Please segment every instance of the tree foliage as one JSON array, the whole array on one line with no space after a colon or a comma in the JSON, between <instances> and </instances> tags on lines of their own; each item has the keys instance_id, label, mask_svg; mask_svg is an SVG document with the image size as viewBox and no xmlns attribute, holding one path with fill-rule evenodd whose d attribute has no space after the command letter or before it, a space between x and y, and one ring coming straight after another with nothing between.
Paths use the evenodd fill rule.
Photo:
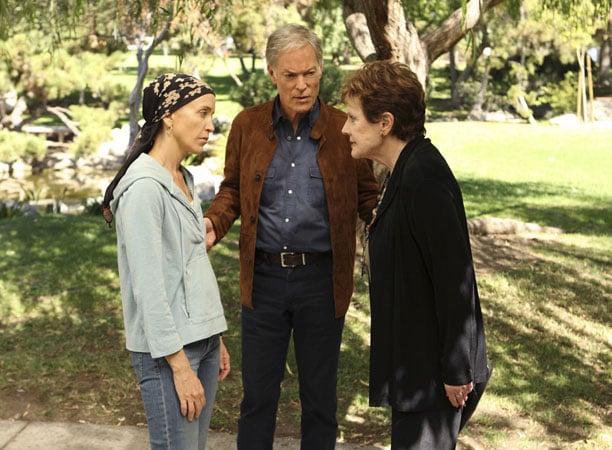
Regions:
<instances>
[{"instance_id":1,"label":"tree foliage","mask_svg":"<svg viewBox=\"0 0 612 450\"><path fill-rule=\"evenodd\" d=\"M349 35L360 57L365 61L375 59L393 59L405 62L415 71L425 85L431 64L438 58L449 51L466 36L470 36L476 26L488 12L503 4L510 16L517 20L522 0L465 0L450 2L446 6L439 2L413 2L406 0L390 0L383 2L376 0L342 0L345 21ZM539 4L542 9L555 12L559 21L568 21L575 29L588 30L594 19L605 17L610 8L610 0L544 0ZM577 8L581 8L584 3L592 4L590 21L571 21ZM426 13L430 15L421 17L409 15ZM455 9L451 11L450 7L457 5Z\"/></svg>"},{"instance_id":2,"label":"tree foliage","mask_svg":"<svg viewBox=\"0 0 612 450\"><path fill-rule=\"evenodd\" d=\"M10 165L19 159L30 160L43 157L46 152L46 148L45 139L43 138L7 130L0 130L0 161Z\"/></svg>"},{"instance_id":3,"label":"tree foliage","mask_svg":"<svg viewBox=\"0 0 612 450\"><path fill-rule=\"evenodd\" d=\"M218 3L210 0L100 0L95 2L83 0L46 0L30 1L0 0L0 36L8 37L17 32L27 29L36 31L52 38L53 45L48 47L48 51L56 51L62 41L74 39L79 40L84 37L93 38L97 41L117 42L135 46L138 69L134 85L129 98L131 141L136 137L143 84L149 68L148 61L150 56L160 43L167 40L173 35L178 33L185 22L193 29L195 24L211 19ZM224 6L231 6L233 0L227 0Z\"/></svg>"},{"instance_id":4,"label":"tree foliage","mask_svg":"<svg viewBox=\"0 0 612 450\"><path fill-rule=\"evenodd\" d=\"M184 57L213 52L220 47L226 36L232 36L240 52L249 51L261 57L268 35L281 23L302 21L314 29L323 39L326 53L338 53L348 38L362 60L393 58L408 63L426 85L430 67L436 59L465 43L461 48L462 56L468 60L467 75L478 76L482 50L489 39L494 49L490 70L502 70L496 66L519 58L519 64L512 63L506 66L507 88L515 84L524 91L531 88L540 65L552 53L563 62L574 53L563 50L568 42L587 42L610 9L610 0L405 0L230 0L223 2L208 0L36 0L0 0L0 33L5 39L0 46L0 89L4 94L12 86L45 104L75 93L82 99L89 95L108 106L117 93L105 80L100 69L105 64L94 55L111 55L118 49L129 47L136 50L137 72L129 99L132 138L136 135L143 83L149 72L148 57L162 44L170 46L182 63ZM541 29L526 30L520 14L527 8L540 21ZM28 70L22 63L28 58ZM549 40L545 35L555 31Z\"/></svg>"}]
</instances>

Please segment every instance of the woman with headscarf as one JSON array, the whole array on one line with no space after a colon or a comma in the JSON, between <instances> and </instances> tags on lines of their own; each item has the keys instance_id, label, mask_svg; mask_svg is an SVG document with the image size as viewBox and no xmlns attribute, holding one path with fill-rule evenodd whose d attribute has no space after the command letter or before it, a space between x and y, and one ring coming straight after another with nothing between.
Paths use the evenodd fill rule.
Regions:
<instances>
[{"instance_id":1,"label":"woman with headscarf","mask_svg":"<svg viewBox=\"0 0 612 450\"><path fill-rule=\"evenodd\" d=\"M392 410L391 450L420 449L450 450L455 448L459 431L473 411L489 377L483 323L461 190L451 170L438 150L425 135L425 93L416 75L404 64L388 61L378 61L364 65L345 81L340 93L347 107L347 120L342 131L350 138L352 158L368 158L386 167L388 172L378 203L366 228L366 250L369 256L371 313L371 330L369 400L371 406L390 406Z\"/></svg>"},{"instance_id":2,"label":"woman with headscarf","mask_svg":"<svg viewBox=\"0 0 612 450\"><path fill-rule=\"evenodd\" d=\"M160 76L145 88L143 94L143 115L145 122L126 160L106 190L103 204L104 216L109 225L114 218L116 222L118 260L127 348L139 383L147 417L151 447L155 449L188 450L204 450L218 381L226 377L230 369L229 356L220 336L227 328L216 279L205 248L205 231L200 203L194 189L193 176L180 164L188 154L200 154L214 128L212 119L215 109L215 94L207 84L189 75L171 73Z\"/></svg>"}]
</instances>

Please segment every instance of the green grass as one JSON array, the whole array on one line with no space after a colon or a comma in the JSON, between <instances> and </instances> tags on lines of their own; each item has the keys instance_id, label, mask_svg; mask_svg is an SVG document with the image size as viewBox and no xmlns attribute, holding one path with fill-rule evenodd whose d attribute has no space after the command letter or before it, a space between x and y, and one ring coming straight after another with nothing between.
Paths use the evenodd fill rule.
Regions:
<instances>
[{"instance_id":1,"label":"green grass","mask_svg":"<svg viewBox=\"0 0 612 450\"><path fill-rule=\"evenodd\" d=\"M565 234L479 238L474 249L491 361L495 369L489 388L464 436L478 441L483 448L612 448L611 279L610 275L612 188L609 171L612 164L609 130L590 128L563 129L542 124L538 126L460 122L427 123L428 134L451 165L463 190L468 217L504 217L565 229ZM101 217L48 215L35 218L17 217L0 223L0 418L19 417L43 420L81 420L98 423L137 424L146 421L124 342L114 231L108 230ZM369 315L367 287L356 273L356 294L345 324L338 384L340 434L349 441L389 443L389 411L367 406ZM240 307L238 285L238 239L236 226L211 253L230 328L224 337L232 356L233 374L220 386L211 427L218 430L235 430L240 400ZM241 107L228 99L233 83L222 60L213 58L179 63L174 56L165 57L158 52L150 60L156 72L196 67L217 93L217 115L233 117ZM296 362L290 351L278 419L278 434L296 434L299 429L299 404ZM131 89L135 80L135 56L128 55L124 64L113 74ZM229 58L232 71L240 75L238 58Z\"/></svg>"},{"instance_id":2,"label":"green grass","mask_svg":"<svg viewBox=\"0 0 612 450\"><path fill-rule=\"evenodd\" d=\"M459 179L466 199L466 208L469 216L511 216L527 222L535 222L541 225L560 227L567 231L597 234L604 234L610 230L612 205L612 184L609 180L612 163L612 152L610 148L610 129L587 128L567 129L546 125L532 126L511 124L464 122L459 123L438 122L427 125L428 135L445 156Z\"/></svg>"},{"instance_id":3,"label":"green grass","mask_svg":"<svg viewBox=\"0 0 612 450\"><path fill-rule=\"evenodd\" d=\"M610 444L612 391L610 257L612 248L610 210L612 187L607 180L610 163L607 134L596 130L565 130L544 126L449 123L437 123L428 125L428 132L454 169L464 192L469 217L507 217L566 229L566 234L482 237L474 248L491 360L496 370L479 410L464 434L490 448L517 444L511 448L601 448ZM108 230L100 217L47 215L36 218L21 217L0 222L0 402L24 396L22 416L47 420L84 420L103 423L144 423L142 408L124 345L116 263L114 231ZM338 393L341 436L350 441L388 443L389 411L367 405L369 307L365 282L356 276L357 289L354 302L347 317L340 363ZM240 307L238 287L237 226L211 253L230 327L225 339L232 356L233 374L221 384L212 425L217 430L235 430L240 398ZM300 420L296 362L290 353L279 413L279 433L295 434Z\"/></svg>"}]
</instances>

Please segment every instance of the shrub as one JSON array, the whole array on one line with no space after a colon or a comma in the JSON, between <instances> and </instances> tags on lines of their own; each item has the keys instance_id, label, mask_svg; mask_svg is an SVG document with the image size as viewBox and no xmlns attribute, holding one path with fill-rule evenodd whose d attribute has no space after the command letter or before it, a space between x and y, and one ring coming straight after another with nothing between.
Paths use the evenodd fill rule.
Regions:
<instances>
[{"instance_id":1,"label":"shrub","mask_svg":"<svg viewBox=\"0 0 612 450\"><path fill-rule=\"evenodd\" d=\"M272 82L269 75L265 72L261 71L256 71L250 75L249 79L244 82L242 86L234 87L230 92L230 99L237 102L245 108L248 107L271 100L276 96L276 87Z\"/></svg>"},{"instance_id":2,"label":"shrub","mask_svg":"<svg viewBox=\"0 0 612 450\"><path fill-rule=\"evenodd\" d=\"M319 95L324 102L332 105L336 105L340 103L341 99L339 95L339 91L344 80L346 71L335 65L331 65L324 68Z\"/></svg>"},{"instance_id":3,"label":"shrub","mask_svg":"<svg viewBox=\"0 0 612 450\"><path fill-rule=\"evenodd\" d=\"M33 159L45 157L46 152L46 142L44 138L27 134L20 132L4 130L0 130L0 161L10 164L19 159L23 159L30 163Z\"/></svg>"},{"instance_id":4,"label":"shrub","mask_svg":"<svg viewBox=\"0 0 612 450\"><path fill-rule=\"evenodd\" d=\"M568 113L576 110L576 93L578 88L577 75L576 73L567 72L563 81L546 84L542 89L540 100L542 103L546 103L550 105L552 115L558 115Z\"/></svg>"},{"instance_id":5,"label":"shrub","mask_svg":"<svg viewBox=\"0 0 612 450\"><path fill-rule=\"evenodd\" d=\"M0 200L0 219L9 219L23 215L23 211L22 211L18 202L13 202L8 204Z\"/></svg>"},{"instance_id":6,"label":"shrub","mask_svg":"<svg viewBox=\"0 0 612 450\"><path fill-rule=\"evenodd\" d=\"M272 82L269 75L266 72L258 71L251 74L250 78L240 87L235 87L231 90L230 95L231 100L235 101L245 108L274 99L277 93L276 87ZM338 93L346 72L337 66L333 65L329 65L324 67L319 96L326 103L334 105L339 103L340 99Z\"/></svg>"},{"instance_id":7,"label":"shrub","mask_svg":"<svg viewBox=\"0 0 612 450\"><path fill-rule=\"evenodd\" d=\"M86 156L95 153L103 142L107 141L111 136L111 130L115 127L118 117L118 106L114 102L108 109L104 108L95 108L84 106L78 106L74 105L70 107L74 120L79 123L82 134L76 138L70 148L70 152L76 157Z\"/></svg>"}]
</instances>

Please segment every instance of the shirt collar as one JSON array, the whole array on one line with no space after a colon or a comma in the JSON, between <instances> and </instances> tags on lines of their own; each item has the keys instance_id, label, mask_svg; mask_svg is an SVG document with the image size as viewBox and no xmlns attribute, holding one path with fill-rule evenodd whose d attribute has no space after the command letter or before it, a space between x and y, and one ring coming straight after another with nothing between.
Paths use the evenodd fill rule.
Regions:
<instances>
[{"instance_id":1,"label":"shirt collar","mask_svg":"<svg viewBox=\"0 0 612 450\"><path fill-rule=\"evenodd\" d=\"M272 115L273 123L274 128L276 129L278 125L281 118L284 118L280 104L280 99L277 94L275 101ZM308 116L308 124L309 128L313 127L318 117L320 110L320 101L318 96ZM300 122L304 121L303 117Z\"/></svg>"}]
</instances>

